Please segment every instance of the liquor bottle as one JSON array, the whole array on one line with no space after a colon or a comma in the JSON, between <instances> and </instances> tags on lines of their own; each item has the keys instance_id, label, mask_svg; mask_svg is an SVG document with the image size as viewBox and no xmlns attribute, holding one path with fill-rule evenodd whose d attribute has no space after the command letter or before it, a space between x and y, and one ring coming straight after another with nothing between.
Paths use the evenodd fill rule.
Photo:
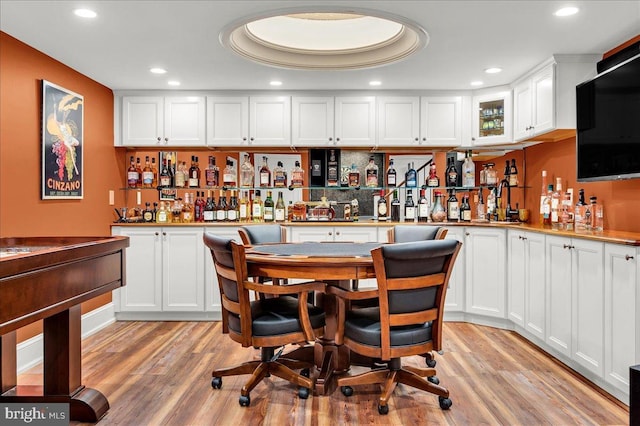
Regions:
<instances>
[{"instance_id":1,"label":"liquor bottle","mask_svg":"<svg viewBox=\"0 0 640 426\"><path fill-rule=\"evenodd\" d=\"M243 163L240 166L240 187L246 188L250 188L254 187L254 168L251 163L249 154L245 154Z\"/></svg>"},{"instance_id":2,"label":"liquor bottle","mask_svg":"<svg viewBox=\"0 0 640 426\"><path fill-rule=\"evenodd\" d=\"M238 222L238 202L235 190L231 190L230 200L227 206L226 211L226 220L232 222Z\"/></svg>"},{"instance_id":3,"label":"liquor bottle","mask_svg":"<svg viewBox=\"0 0 640 426\"><path fill-rule=\"evenodd\" d=\"M478 201L476 206L477 214L477 218L481 220L482 220L486 219L485 204L484 206L483 193L482 188L479 189L478 197Z\"/></svg>"},{"instance_id":4,"label":"liquor bottle","mask_svg":"<svg viewBox=\"0 0 640 426\"><path fill-rule=\"evenodd\" d=\"M205 182L207 187L212 187L214 188L219 186L219 167L215 163L215 156L209 156L209 163L207 168L205 172Z\"/></svg>"},{"instance_id":5,"label":"liquor bottle","mask_svg":"<svg viewBox=\"0 0 640 426\"><path fill-rule=\"evenodd\" d=\"M443 202L444 195L440 191L435 191L434 198L435 199L432 207L430 215L433 222L442 222L446 219L446 214Z\"/></svg>"},{"instance_id":6,"label":"liquor bottle","mask_svg":"<svg viewBox=\"0 0 640 426\"><path fill-rule=\"evenodd\" d=\"M152 188L153 186L154 188L158 186L158 170L156 166L155 157L154 157L150 160L152 161L151 165L151 169L153 176Z\"/></svg>"},{"instance_id":7,"label":"liquor bottle","mask_svg":"<svg viewBox=\"0 0 640 426\"><path fill-rule=\"evenodd\" d=\"M513 159L511 161L509 179L509 186L512 187L517 187L518 185L518 171L516 165L516 161L517 160Z\"/></svg>"},{"instance_id":8,"label":"liquor bottle","mask_svg":"<svg viewBox=\"0 0 640 426\"><path fill-rule=\"evenodd\" d=\"M439 178L436 173L436 167L435 162L432 162L430 166L429 173L429 175L426 183L428 187L438 187L440 184Z\"/></svg>"},{"instance_id":9,"label":"liquor bottle","mask_svg":"<svg viewBox=\"0 0 640 426\"><path fill-rule=\"evenodd\" d=\"M497 188L493 186L489 191L487 198L487 214L486 218L489 220L497 220L497 194L496 196Z\"/></svg>"},{"instance_id":10,"label":"liquor bottle","mask_svg":"<svg viewBox=\"0 0 640 426\"><path fill-rule=\"evenodd\" d=\"M462 167L463 169L463 179L462 186L467 188L471 188L475 187L475 164L472 159L472 151L468 151L464 162Z\"/></svg>"},{"instance_id":11,"label":"liquor bottle","mask_svg":"<svg viewBox=\"0 0 640 426\"><path fill-rule=\"evenodd\" d=\"M327 163L327 186L334 187L339 185L339 177L338 164L335 153L335 150L331 149L329 159Z\"/></svg>"},{"instance_id":12,"label":"liquor bottle","mask_svg":"<svg viewBox=\"0 0 640 426\"><path fill-rule=\"evenodd\" d=\"M510 173L511 169L509 160L506 160L505 168L504 173L504 178L508 183L510 180Z\"/></svg>"},{"instance_id":13,"label":"liquor bottle","mask_svg":"<svg viewBox=\"0 0 640 426\"><path fill-rule=\"evenodd\" d=\"M470 204L469 203L469 195L465 194L463 197L462 202L460 206L460 219L465 222L470 222L472 217Z\"/></svg>"},{"instance_id":14,"label":"liquor bottle","mask_svg":"<svg viewBox=\"0 0 640 426\"><path fill-rule=\"evenodd\" d=\"M174 186L177 188L183 188L188 179L188 172L186 169L186 162L182 161L184 162L179 162L176 168L175 179ZM185 176L187 176L187 180L185 180Z\"/></svg>"},{"instance_id":15,"label":"liquor bottle","mask_svg":"<svg viewBox=\"0 0 640 426\"><path fill-rule=\"evenodd\" d=\"M380 192L380 196L377 205L377 217L379 221L387 221L388 219L388 210L387 201L385 196L385 192L386 191L382 190Z\"/></svg>"},{"instance_id":16,"label":"liquor bottle","mask_svg":"<svg viewBox=\"0 0 640 426\"><path fill-rule=\"evenodd\" d=\"M545 207L544 203L548 193L547 174L547 170L542 170L542 186L540 196L540 206L539 210L540 218L540 223L543 224L544 222L545 211Z\"/></svg>"},{"instance_id":17,"label":"liquor bottle","mask_svg":"<svg viewBox=\"0 0 640 426\"><path fill-rule=\"evenodd\" d=\"M219 190L219 195L217 207L216 212L216 219L218 222L222 222L227 220L227 205L225 191L223 190Z\"/></svg>"},{"instance_id":18,"label":"liquor bottle","mask_svg":"<svg viewBox=\"0 0 640 426\"><path fill-rule=\"evenodd\" d=\"M304 185L304 170L301 168L300 163L297 159L295 163L294 167L291 172L291 186L294 187L303 187Z\"/></svg>"},{"instance_id":19,"label":"liquor bottle","mask_svg":"<svg viewBox=\"0 0 640 426\"><path fill-rule=\"evenodd\" d=\"M138 173L136 167L135 168L134 158L132 155L130 158L130 165L127 172L127 179L128 187L131 188L136 188L138 184Z\"/></svg>"},{"instance_id":20,"label":"liquor bottle","mask_svg":"<svg viewBox=\"0 0 640 426\"><path fill-rule=\"evenodd\" d=\"M252 218L253 222L263 222L263 204L261 198L261 194L260 190L255 190L254 196L252 204Z\"/></svg>"},{"instance_id":21,"label":"liquor bottle","mask_svg":"<svg viewBox=\"0 0 640 426\"><path fill-rule=\"evenodd\" d=\"M197 221L202 222L204 222L204 211L206 207L206 201L204 197L205 196L205 192L203 191L201 191L200 198L199 197L200 205L200 219Z\"/></svg>"},{"instance_id":22,"label":"liquor bottle","mask_svg":"<svg viewBox=\"0 0 640 426\"><path fill-rule=\"evenodd\" d=\"M404 222L414 222L416 217L416 209L413 198L413 190L408 188L406 196L404 212Z\"/></svg>"},{"instance_id":23,"label":"liquor bottle","mask_svg":"<svg viewBox=\"0 0 640 426\"><path fill-rule=\"evenodd\" d=\"M163 160L163 165L160 173L159 186L159 187L163 188L167 188L171 186L171 178L167 164L167 159Z\"/></svg>"},{"instance_id":24,"label":"liquor bottle","mask_svg":"<svg viewBox=\"0 0 640 426\"><path fill-rule=\"evenodd\" d=\"M203 214L203 218L204 222L213 222L215 218L215 205L213 200L210 189L207 193L207 199L204 210Z\"/></svg>"},{"instance_id":25,"label":"liquor bottle","mask_svg":"<svg viewBox=\"0 0 640 426\"><path fill-rule=\"evenodd\" d=\"M599 232L603 231L603 225L604 221L603 212L603 207L601 203L597 203L597 197L593 195L590 199L590 207L591 211L590 224L590 230L594 231Z\"/></svg>"},{"instance_id":26,"label":"liquor bottle","mask_svg":"<svg viewBox=\"0 0 640 426\"><path fill-rule=\"evenodd\" d=\"M448 166L446 172L446 186L449 187L457 187L458 185L458 174L457 169L455 165L455 159L453 158L449 158L448 161L449 161Z\"/></svg>"},{"instance_id":27,"label":"liquor bottle","mask_svg":"<svg viewBox=\"0 0 640 426\"><path fill-rule=\"evenodd\" d=\"M286 218L287 216L287 221L291 222L293 219L294 209L293 205L293 201L290 200L287 207Z\"/></svg>"},{"instance_id":28,"label":"liquor bottle","mask_svg":"<svg viewBox=\"0 0 640 426\"><path fill-rule=\"evenodd\" d=\"M275 207L275 212L274 214L276 223L277 222L284 222L286 219L286 208L284 202L283 196L283 192L282 191L278 191L278 196L277 201Z\"/></svg>"},{"instance_id":29,"label":"liquor bottle","mask_svg":"<svg viewBox=\"0 0 640 426\"><path fill-rule=\"evenodd\" d=\"M586 205L585 198L584 189L579 189L578 201L575 206L574 211L574 217L575 229L581 231L586 229L585 215L586 211Z\"/></svg>"},{"instance_id":30,"label":"liquor bottle","mask_svg":"<svg viewBox=\"0 0 640 426\"><path fill-rule=\"evenodd\" d=\"M198 188L200 185L200 179L201 173L197 159L199 157L194 157L194 161L192 166L189 171L188 184L190 188Z\"/></svg>"},{"instance_id":31,"label":"liquor bottle","mask_svg":"<svg viewBox=\"0 0 640 426\"><path fill-rule=\"evenodd\" d=\"M143 170L141 166L140 158L138 156L136 159L136 170L138 178L137 179L136 187L140 188L143 187L142 176Z\"/></svg>"},{"instance_id":32,"label":"liquor bottle","mask_svg":"<svg viewBox=\"0 0 640 426\"><path fill-rule=\"evenodd\" d=\"M498 175L497 171L493 168L495 165L495 163L487 163L486 180L486 184L487 186L494 187L498 185L498 179L497 175Z\"/></svg>"},{"instance_id":33,"label":"liquor bottle","mask_svg":"<svg viewBox=\"0 0 640 426\"><path fill-rule=\"evenodd\" d=\"M233 160L226 160L226 166L223 172L223 185L227 187L235 187L237 184L237 175L235 167L233 165Z\"/></svg>"},{"instance_id":34,"label":"liquor bottle","mask_svg":"<svg viewBox=\"0 0 640 426\"><path fill-rule=\"evenodd\" d=\"M550 228L552 225L551 214L552 208L552 204L553 184L549 184L547 188L547 194L543 201L543 210L542 223L544 227Z\"/></svg>"},{"instance_id":35,"label":"liquor bottle","mask_svg":"<svg viewBox=\"0 0 640 426\"><path fill-rule=\"evenodd\" d=\"M350 221L352 220L351 213L351 207L350 203L346 203L344 206L343 211L343 217L345 221ZM374 216L374 220L377 220L377 203L375 209L376 212ZM376 203L379 199L379 198L380 197L377 197Z\"/></svg>"},{"instance_id":36,"label":"liquor bottle","mask_svg":"<svg viewBox=\"0 0 640 426\"><path fill-rule=\"evenodd\" d=\"M153 220L153 212L150 207L150 203L148 202L145 203L145 208L142 216L144 221L147 222L152 222Z\"/></svg>"},{"instance_id":37,"label":"liquor bottle","mask_svg":"<svg viewBox=\"0 0 640 426\"><path fill-rule=\"evenodd\" d=\"M359 187L360 185L360 173L355 164L356 163L352 163L351 168L348 175L348 179L349 187Z\"/></svg>"},{"instance_id":38,"label":"liquor bottle","mask_svg":"<svg viewBox=\"0 0 640 426\"><path fill-rule=\"evenodd\" d=\"M149 156L145 156L145 166L142 173L142 186L145 188L151 188L153 184L153 174L149 161Z\"/></svg>"},{"instance_id":39,"label":"liquor bottle","mask_svg":"<svg viewBox=\"0 0 640 426\"><path fill-rule=\"evenodd\" d=\"M355 198L351 200L351 217L353 221L358 221L359 219L359 203L357 199L358 198Z\"/></svg>"},{"instance_id":40,"label":"liquor bottle","mask_svg":"<svg viewBox=\"0 0 640 426\"><path fill-rule=\"evenodd\" d=\"M396 186L397 184L397 173L395 168L394 167L394 160L390 158L389 165L389 166L386 173L386 182L388 187L392 188Z\"/></svg>"},{"instance_id":41,"label":"liquor bottle","mask_svg":"<svg viewBox=\"0 0 640 426\"><path fill-rule=\"evenodd\" d=\"M564 230L570 231L574 229L574 225L573 208L571 204L571 193L565 191L562 195L560 218L559 217L560 224L560 228Z\"/></svg>"},{"instance_id":42,"label":"liquor bottle","mask_svg":"<svg viewBox=\"0 0 640 426\"><path fill-rule=\"evenodd\" d=\"M405 184L407 188L413 188L417 187L417 173L415 169L414 168L412 163L410 163L407 167L407 171L405 174Z\"/></svg>"},{"instance_id":43,"label":"liquor bottle","mask_svg":"<svg viewBox=\"0 0 640 426\"><path fill-rule=\"evenodd\" d=\"M272 198L272 192L267 190L267 195L263 207L263 218L264 222L273 222L275 215L275 204Z\"/></svg>"},{"instance_id":44,"label":"liquor bottle","mask_svg":"<svg viewBox=\"0 0 640 426\"><path fill-rule=\"evenodd\" d=\"M557 177L556 180L556 186L555 191L552 192L551 197L551 221L552 229L557 230L561 229L560 215L561 211L562 193L563 195L561 178Z\"/></svg>"},{"instance_id":45,"label":"liquor bottle","mask_svg":"<svg viewBox=\"0 0 640 426\"><path fill-rule=\"evenodd\" d=\"M273 174L273 183L274 187L283 188L287 188L287 174L282 162L278 160L277 165L274 169Z\"/></svg>"},{"instance_id":46,"label":"liquor bottle","mask_svg":"<svg viewBox=\"0 0 640 426\"><path fill-rule=\"evenodd\" d=\"M487 185L487 178L488 164L484 164L481 166L483 166L482 170L479 173L479 184L480 186L484 186Z\"/></svg>"},{"instance_id":47,"label":"liquor bottle","mask_svg":"<svg viewBox=\"0 0 640 426\"><path fill-rule=\"evenodd\" d=\"M429 203L426 197L426 189L420 189L420 195L418 201L417 214L418 222L428 222L430 218L429 209Z\"/></svg>"},{"instance_id":48,"label":"liquor bottle","mask_svg":"<svg viewBox=\"0 0 640 426\"><path fill-rule=\"evenodd\" d=\"M373 155L369 157L369 162L365 169L365 181L367 187L378 187L378 167L375 163Z\"/></svg>"},{"instance_id":49,"label":"liquor bottle","mask_svg":"<svg viewBox=\"0 0 640 426\"><path fill-rule=\"evenodd\" d=\"M161 200L159 209L156 213L156 223L168 223L170 217L169 213L166 209L164 200L163 202Z\"/></svg>"},{"instance_id":50,"label":"liquor bottle","mask_svg":"<svg viewBox=\"0 0 640 426\"><path fill-rule=\"evenodd\" d=\"M460 212L459 203L457 198L455 194L455 190L451 189L449 198L447 201L447 220L457 222L460 218Z\"/></svg>"},{"instance_id":51,"label":"liquor bottle","mask_svg":"<svg viewBox=\"0 0 640 426\"><path fill-rule=\"evenodd\" d=\"M168 159L167 162L167 167L169 175L170 183L169 187L175 187L175 171L174 166L171 159Z\"/></svg>"},{"instance_id":52,"label":"liquor bottle","mask_svg":"<svg viewBox=\"0 0 640 426\"><path fill-rule=\"evenodd\" d=\"M248 191L242 191L242 192L239 204L238 213L238 218L240 222L248 222L250 218L250 208L248 196Z\"/></svg>"},{"instance_id":53,"label":"liquor bottle","mask_svg":"<svg viewBox=\"0 0 640 426\"><path fill-rule=\"evenodd\" d=\"M398 190L394 188L393 197L391 201L390 212L390 217L391 221L395 222L399 222L400 220L400 201L398 197Z\"/></svg>"},{"instance_id":54,"label":"liquor bottle","mask_svg":"<svg viewBox=\"0 0 640 426\"><path fill-rule=\"evenodd\" d=\"M271 184L271 172L268 166L268 160L266 156L261 157L263 160L262 165L260 169L259 176L259 186L262 187L269 187Z\"/></svg>"}]
</instances>

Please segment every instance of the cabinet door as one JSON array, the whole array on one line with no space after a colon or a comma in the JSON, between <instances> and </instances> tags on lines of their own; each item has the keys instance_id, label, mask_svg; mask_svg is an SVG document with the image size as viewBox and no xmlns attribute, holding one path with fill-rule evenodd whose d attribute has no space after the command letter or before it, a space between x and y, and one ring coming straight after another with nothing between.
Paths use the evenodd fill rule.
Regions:
<instances>
[{"instance_id":1,"label":"cabinet door","mask_svg":"<svg viewBox=\"0 0 640 426\"><path fill-rule=\"evenodd\" d=\"M376 142L376 120L375 97L371 96L365 96L361 97L335 97L335 135L337 144L345 146L375 146Z\"/></svg>"},{"instance_id":2,"label":"cabinet door","mask_svg":"<svg viewBox=\"0 0 640 426\"><path fill-rule=\"evenodd\" d=\"M637 311L638 289L638 263L635 247L612 244L605 244L605 282L604 307L605 321L604 325L605 371L605 380L625 393L629 391L629 366L639 364L639 354L636 350L639 343L637 339L639 328Z\"/></svg>"},{"instance_id":3,"label":"cabinet door","mask_svg":"<svg viewBox=\"0 0 640 426\"><path fill-rule=\"evenodd\" d=\"M249 124L249 101L248 97L223 97L211 96L207 98L207 145L212 146L244 146L248 144Z\"/></svg>"},{"instance_id":4,"label":"cabinet door","mask_svg":"<svg viewBox=\"0 0 640 426\"><path fill-rule=\"evenodd\" d=\"M310 241L319 242L334 241L334 227L314 226L293 226L290 228L291 242L299 242Z\"/></svg>"},{"instance_id":5,"label":"cabinet door","mask_svg":"<svg viewBox=\"0 0 640 426\"><path fill-rule=\"evenodd\" d=\"M508 287L507 291L508 297L508 318L519 326L524 328L525 324L525 303L527 268L526 241L523 232L508 230L508 270L507 279Z\"/></svg>"},{"instance_id":6,"label":"cabinet door","mask_svg":"<svg viewBox=\"0 0 640 426\"><path fill-rule=\"evenodd\" d=\"M163 240L162 273L163 311L204 311L204 246L202 238L202 228L195 228L173 229L163 228L162 236Z\"/></svg>"},{"instance_id":7,"label":"cabinet door","mask_svg":"<svg viewBox=\"0 0 640 426\"><path fill-rule=\"evenodd\" d=\"M135 97L123 97L122 120L122 144L125 146L158 146L165 143L164 137L164 106L163 97Z\"/></svg>"},{"instance_id":8,"label":"cabinet door","mask_svg":"<svg viewBox=\"0 0 640 426\"><path fill-rule=\"evenodd\" d=\"M169 97L165 98L164 107L164 135L168 146L205 146L206 142L205 135L206 122L205 103L205 96L190 96L188 97Z\"/></svg>"},{"instance_id":9,"label":"cabinet door","mask_svg":"<svg viewBox=\"0 0 640 426\"><path fill-rule=\"evenodd\" d=\"M209 312L214 312L221 313L221 302L219 286L217 276L209 248L203 247L204 277L205 303L205 310ZM237 227L225 227L205 227L203 232L209 232L214 234L219 237L232 239L239 243L241 243Z\"/></svg>"},{"instance_id":10,"label":"cabinet door","mask_svg":"<svg viewBox=\"0 0 640 426\"><path fill-rule=\"evenodd\" d=\"M452 97L421 97L420 122L421 127L420 132L421 137L420 144L424 146L449 146L453 147L462 145L462 99L459 95Z\"/></svg>"},{"instance_id":11,"label":"cabinet door","mask_svg":"<svg viewBox=\"0 0 640 426\"><path fill-rule=\"evenodd\" d=\"M449 281L445 303L445 312L464 312L465 288L465 275L466 253L465 255L466 246L464 242L465 238L465 227L448 227L446 239L453 239L464 243L459 252L454 265Z\"/></svg>"},{"instance_id":12,"label":"cabinet door","mask_svg":"<svg viewBox=\"0 0 640 426\"><path fill-rule=\"evenodd\" d=\"M519 140L526 139L532 135L532 89L531 82L528 78L514 88L514 139Z\"/></svg>"},{"instance_id":13,"label":"cabinet door","mask_svg":"<svg viewBox=\"0 0 640 426\"><path fill-rule=\"evenodd\" d=\"M288 96L267 96L263 97L250 97L249 102L250 107L249 122L249 141L250 145L259 146L289 146L291 143L291 98Z\"/></svg>"},{"instance_id":14,"label":"cabinet door","mask_svg":"<svg viewBox=\"0 0 640 426\"><path fill-rule=\"evenodd\" d=\"M506 236L504 230L487 229L477 228L479 229L465 228L466 254L466 277L467 289L466 300L467 312L500 318L505 318L505 278L506 274L505 259Z\"/></svg>"},{"instance_id":15,"label":"cabinet door","mask_svg":"<svg viewBox=\"0 0 640 426\"><path fill-rule=\"evenodd\" d=\"M474 96L473 101L472 115L473 137L472 135L473 145L478 146L499 144L512 143L512 121L513 117L512 106L512 95L510 90L505 90L498 93L479 96Z\"/></svg>"},{"instance_id":16,"label":"cabinet door","mask_svg":"<svg viewBox=\"0 0 640 426\"><path fill-rule=\"evenodd\" d=\"M532 108L531 124L534 134L538 135L554 129L556 127L555 112L555 105L554 64L551 64L533 76L531 81L532 93Z\"/></svg>"},{"instance_id":17,"label":"cabinet door","mask_svg":"<svg viewBox=\"0 0 640 426\"><path fill-rule=\"evenodd\" d=\"M572 266L571 239L553 236L546 236L546 257L547 293L546 297L547 315L547 333L546 342L554 349L569 357L571 356L572 308Z\"/></svg>"},{"instance_id":18,"label":"cabinet door","mask_svg":"<svg viewBox=\"0 0 640 426\"><path fill-rule=\"evenodd\" d=\"M126 251L126 285L117 290L119 297L116 304L116 311L133 311L158 312L162 310L162 253L161 228L151 227L140 228L126 227L113 228L114 235L129 236L130 244Z\"/></svg>"},{"instance_id":19,"label":"cabinet door","mask_svg":"<svg viewBox=\"0 0 640 426\"><path fill-rule=\"evenodd\" d=\"M573 329L573 359L590 371L602 377L604 373L604 282L604 247L602 243L577 239L572 239L573 261Z\"/></svg>"},{"instance_id":20,"label":"cabinet door","mask_svg":"<svg viewBox=\"0 0 640 426\"><path fill-rule=\"evenodd\" d=\"M525 261L527 267L526 274L525 313L525 329L543 341L545 337L546 305L545 301L546 287L545 260L545 237L543 234L527 232L524 236L526 244Z\"/></svg>"},{"instance_id":21,"label":"cabinet door","mask_svg":"<svg viewBox=\"0 0 640 426\"><path fill-rule=\"evenodd\" d=\"M377 122L378 124L378 146L417 146L419 143L419 125L420 115L419 111L420 105L418 97L408 96L396 96L392 97L385 96L376 98L378 112Z\"/></svg>"},{"instance_id":22,"label":"cabinet door","mask_svg":"<svg viewBox=\"0 0 640 426\"><path fill-rule=\"evenodd\" d=\"M377 227L365 227L355 226L353 227L335 227L333 231L334 233L334 241L364 242L376 242L378 237Z\"/></svg>"},{"instance_id":23,"label":"cabinet door","mask_svg":"<svg viewBox=\"0 0 640 426\"><path fill-rule=\"evenodd\" d=\"M292 142L293 146L310 146L314 147L331 146L335 145L334 132L334 97L303 97L293 96L292 101Z\"/></svg>"}]
</instances>

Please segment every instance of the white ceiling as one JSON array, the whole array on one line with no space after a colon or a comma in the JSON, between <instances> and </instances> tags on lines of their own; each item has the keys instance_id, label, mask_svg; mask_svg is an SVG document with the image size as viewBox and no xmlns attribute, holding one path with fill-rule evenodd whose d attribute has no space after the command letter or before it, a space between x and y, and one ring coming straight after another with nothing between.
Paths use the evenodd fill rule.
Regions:
<instances>
[{"instance_id":1,"label":"white ceiling","mask_svg":"<svg viewBox=\"0 0 640 426\"><path fill-rule=\"evenodd\" d=\"M460 0L438 1L305 1L301 0L207 1L123 1L22 1L0 0L0 29L5 32L114 90L133 89L173 89L166 84L169 79L181 80L180 90L255 90L270 89L269 80L277 79L284 83L278 90L356 90L369 89L369 80L381 80L383 85L374 89L471 89L470 81L483 80L485 87L509 83L554 54L601 54L640 34L640 0L571 1L472 1ZM262 15L283 8L307 9L315 5L334 6L340 10L367 9L403 16L423 27L431 38L425 49L398 63L365 70L331 71L286 70L252 63L225 49L219 41L219 35L225 27L245 17ZM576 5L581 9L577 15L564 18L555 17L552 12L565 5ZM82 20L71 13L78 7L92 8L99 16L92 20ZM164 75L151 75L148 69L159 65L170 71ZM502 67L504 72L488 76L483 70L492 66Z\"/></svg>"}]
</instances>

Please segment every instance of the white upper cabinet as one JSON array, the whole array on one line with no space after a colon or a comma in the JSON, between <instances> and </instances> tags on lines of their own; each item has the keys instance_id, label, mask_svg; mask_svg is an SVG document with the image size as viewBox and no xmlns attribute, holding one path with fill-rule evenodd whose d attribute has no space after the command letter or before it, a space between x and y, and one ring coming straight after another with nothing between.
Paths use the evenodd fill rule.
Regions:
<instances>
[{"instance_id":1,"label":"white upper cabinet","mask_svg":"<svg viewBox=\"0 0 640 426\"><path fill-rule=\"evenodd\" d=\"M424 146L445 146L456 147L462 145L462 96L449 96L447 97L421 97L420 125L420 144Z\"/></svg>"},{"instance_id":2,"label":"white upper cabinet","mask_svg":"<svg viewBox=\"0 0 640 426\"><path fill-rule=\"evenodd\" d=\"M291 98L287 96L264 96L248 97L244 96L226 97L210 96L207 100L207 145L212 147L225 146L249 147L254 146L289 146L291 142Z\"/></svg>"},{"instance_id":3,"label":"white upper cabinet","mask_svg":"<svg viewBox=\"0 0 640 426\"><path fill-rule=\"evenodd\" d=\"M474 95L472 109L472 142L474 146L492 145L509 143L513 143L512 130L512 94L510 89L507 88L493 93L489 92L479 95Z\"/></svg>"},{"instance_id":4,"label":"white upper cabinet","mask_svg":"<svg viewBox=\"0 0 640 426\"><path fill-rule=\"evenodd\" d=\"M294 96L292 99L292 142L293 146L307 146L316 147L331 146L335 145L334 124L335 113L334 108L334 97L308 96L310 97Z\"/></svg>"},{"instance_id":5,"label":"white upper cabinet","mask_svg":"<svg viewBox=\"0 0 640 426\"><path fill-rule=\"evenodd\" d=\"M353 146L367 146L371 147L376 145L376 98L373 96L347 96L343 97L335 97L335 139L336 145Z\"/></svg>"},{"instance_id":6,"label":"white upper cabinet","mask_svg":"<svg viewBox=\"0 0 640 426\"><path fill-rule=\"evenodd\" d=\"M205 146L205 96L197 96L165 97L159 96L124 96L122 100L122 146L153 146L157 147L170 146Z\"/></svg>"},{"instance_id":7,"label":"white upper cabinet","mask_svg":"<svg viewBox=\"0 0 640 426\"><path fill-rule=\"evenodd\" d=\"M419 134L420 128L420 104L419 97L415 96L382 96L377 98L378 118L377 117L378 131L378 146L417 146L420 142Z\"/></svg>"},{"instance_id":8,"label":"white upper cabinet","mask_svg":"<svg viewBox=\"0 0 640 426\"><path fill-rule=\"evenodd\" d=\"M532 77L521 82L514 87L514 140L522 140L551 130L555 127L554 76L554 63L548 65L543 69L532 76Z\"/></svg>"}]
</instances>

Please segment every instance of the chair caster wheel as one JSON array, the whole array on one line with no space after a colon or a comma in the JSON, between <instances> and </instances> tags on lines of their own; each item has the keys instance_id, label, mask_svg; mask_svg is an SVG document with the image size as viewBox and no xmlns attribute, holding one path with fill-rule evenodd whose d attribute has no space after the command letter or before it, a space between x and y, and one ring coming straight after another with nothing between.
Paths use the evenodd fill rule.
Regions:
<instances>
[{"instance_id":1,"label":"chair caster wheel","mask_svg":"<svg viewBox=\"0 0 640 426\"><path fill-rule=\"evenodd\" d=\"M307 368L303 369L302 369L300 373L301 376L309 378L310 376L310 370Z\"/></svg>"},{"instance_id":2,"label":"chair caster wheel","mask_svg":"<svg viewBox=\"0 0 640 426\"><path fill-rule=\"evenodd\" d=\"M379 414L384 415L388 414L389 409L388 405L380 405L379 403L378 408L378 410Z\"/></svg>"},{"instance_id":3,"label":"chair caster wheel","mask_svg":"<svg viewBox=\"0 0 640 426\"><path fill-rule=\"evenodd\" d=\"M211 386L215 389L220 389L222 385L222 378L220 377L213 377L211 382Z\"/></svg>"},{"instance_id":4,"label":"chair caster wheel","mask_svg":"<svg viewBox=\"0 0 640 426\"><path fill-rule=\"evenodd\" d=\"M433 384L438 385L440 382L437 376L430 376L426 379Z\"/></svg>"},{"instance_id":5,"label":"chair caster wheel","mask_svg":"<svg viewBox=\"0 0 640 426\"><path fill-rule=\"evenodd\" d=\"M310 391L308 388L302 386L298 388L298 397L301 399L306 399L309 397Z\"/></svg>"},{"instance_id":6,"label":"chair caster wheel","mask_svg":"<svg viewBox=\"0 0 640 426\"><path fill-rule=\"evenodd\" d=\"M431 368L433 368L435 367L437 363L435 359L431 358L427 358L425 361L427 366Z\"/></svg>"},{"instance_id":7,"label":"chair caster wheel","mask_svg":"<svg viewBox=\"0 0 640 426\"><path fill-rule=\"evenodd\" d=\"M345 396L349 397L353 395L353 388L349 386L342 386L341 389L342 394Z\"/></svg>"},{"instance_id":8,"label":"chair caster wheel","mask_svg":"<svg viewBox=\"0 0 640 426\"><path fill-rule=\"evenodd\" d=\"M441 409L444 410L448 410L452 405L452 400L448 398L440 397L439 398L439 404Z\"/></svg>"},{"instance_id":9,"label":"chair caster wheel","mask_svg":"<svg viewBox=\"0 0 640 426\"><path fill-rule=\"evenodd\" d=\"M247 394L247 396L241 395L239 399L239 405L245 407L250 405L250 398Z\"/></svg>"}]
</instances>

